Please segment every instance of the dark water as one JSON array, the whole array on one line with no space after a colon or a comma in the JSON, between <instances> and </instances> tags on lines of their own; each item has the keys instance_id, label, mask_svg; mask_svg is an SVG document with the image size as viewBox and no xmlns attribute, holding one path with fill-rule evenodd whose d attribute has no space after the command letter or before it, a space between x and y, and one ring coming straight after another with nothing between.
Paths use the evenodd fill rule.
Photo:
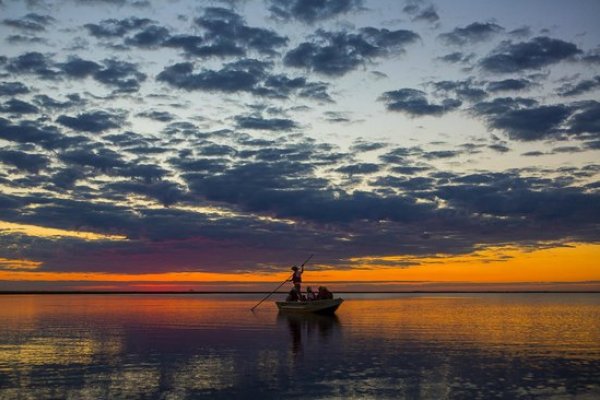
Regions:
<instances>
[{"instance_id":1,"label":"dark water","mask_svg":"<svg viewBox=\"0 0 600 400\"><path fill-rule=\"evenodd\" d=\"M293 399L347 398L476 399L507 398L600 399L600 294L536 294L470 295L436 295L348 296L335 317L304 317L279 315L271 302L262 304L254 314L248 310L261 296L155 295L92 295L0 296L0 399L212 398Z\"/></svg>"}]
</instances>

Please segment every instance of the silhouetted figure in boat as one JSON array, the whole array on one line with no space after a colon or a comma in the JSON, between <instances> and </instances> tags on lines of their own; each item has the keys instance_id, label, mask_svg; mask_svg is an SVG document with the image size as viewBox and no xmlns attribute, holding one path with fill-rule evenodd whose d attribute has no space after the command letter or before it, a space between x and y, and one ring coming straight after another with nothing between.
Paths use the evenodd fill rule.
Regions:
<instances>
[{"instance_id":1,"label":"silhouetted figure in boat","mask_svg":"<svg viewBox=\"0 0 600 400\"><path fill-rule=\"evenodd\" d=\"M289 302L295 301L299 301L300 297L298 291L297 293L296 288L292 288L288 294L287 298L286 296L286 301Z\"/></svg>"},{"instance_id":2,"label":"silhouetted figure in boat","mask_svg":"<svg viewBox=\"0 0 600 400\"><path fill-rule=\"evenodd\" d=\"M304 271L304 265L303 265L299 268L295 265L290 268L294 271L291 279L298 294L300 297L301 291L301 289L302 275Z\"/></svg>"},{"instance_id":3,"label":"silhouetted figure in boat","mask_svg":"<svg viewBox=\"0 0 600 400\"><path fill-rule=\"evenodd\" d=\"M322 286L321 285L318 289L318 293L317 297L319 300L332 299L333 299L333 295L326 287Z\"/></svg>"},{"instance_id":4,"label":"silhouetted figure in boat","mask_svg":"<svg viewBox=\"0 0 600 400\"><path fill-rule=\"evenodd\" d=\"M312 301L317 299L315 298L317 298L315 294L310 286L308 286L306 290L306 297L307 301Z\"/></svg>"}]
</instances>

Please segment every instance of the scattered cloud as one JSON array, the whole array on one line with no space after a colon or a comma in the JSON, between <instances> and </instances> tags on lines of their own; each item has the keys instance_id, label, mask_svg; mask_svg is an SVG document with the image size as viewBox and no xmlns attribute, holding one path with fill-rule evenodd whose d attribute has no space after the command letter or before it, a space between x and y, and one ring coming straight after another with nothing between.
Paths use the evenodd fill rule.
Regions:
<instances>
[{"instance_id":1,"label":"scattered cloud","mask_svg":"<svg viewBox=\"0 0 600 400\"><path fill-rule=\"evenodd\" d=\"M494 23L489 22L485 23L475 22L461 28L459 26L450 32L444 33L437 36L445 43L451 45L462 46L479 42L486 41L498 34L504 31L504 28Z\"/></svg>"},{"instance_id":2,"label":"scattered cloud","mask_svg":"<svg viewBox=\"0 0 600 400\"><path fill-rule=\"evenodd\" d=\"M481 60L480 64L483 69L489 72L498 73L512 73L529 70L537 70L564 60L570 59L582 52L575 44L558 39L543 36L534 38L527 42L511 43L513 42L505 42L495 49L492 53Z\"/></svg>"},{"instance_id":3,"label":"scattered cloud","mask_svg":"<svg viewBox=\"0 0 600 400\"><path fill-rule=\"evenodd\" d=\"M403 53L405 46L418 40L420 36L411 30L391 30L368 27L360 29L358 33L340 32L333 32L318 30L311 40L300 44L295 48L287 52L284 58L285 65L290 67L301 68L330 76L343 75L363 65L373 59L390 55Z\"/></svg>"}]
</instances>

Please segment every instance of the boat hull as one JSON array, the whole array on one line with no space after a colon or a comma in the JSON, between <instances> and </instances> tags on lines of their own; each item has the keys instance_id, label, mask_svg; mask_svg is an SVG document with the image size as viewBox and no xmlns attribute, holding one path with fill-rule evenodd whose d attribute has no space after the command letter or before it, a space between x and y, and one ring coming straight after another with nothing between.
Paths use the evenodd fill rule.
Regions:
<instances>
[{"instance_id":1,"label":"boat hull","mask_svg":"<svg viewBox=\"0 0 600 400\"><path fill-rule=\"evenodd\" d=\"M343 301L340 297L336 299L332 299L294 302L275 302L280 312L301 313L334 314Z\"/></svg>"}]
</instances>

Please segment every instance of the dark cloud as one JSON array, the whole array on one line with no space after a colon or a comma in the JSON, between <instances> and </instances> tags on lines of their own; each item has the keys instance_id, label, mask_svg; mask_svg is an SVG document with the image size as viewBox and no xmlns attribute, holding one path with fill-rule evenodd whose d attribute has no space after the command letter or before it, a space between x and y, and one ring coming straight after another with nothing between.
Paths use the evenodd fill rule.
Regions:
<instances>
[{"instance_id":1,"label":"dark cloud","mask_svg":"<svg viewBox=\"0 0 600 400\"><path fill-rule=\"evenodd\" d=\"M250 116L236 116L235 119L237 127L243 129L265 130L278 131L289 131L297 126L293 120L276 118L268 119L260 117Z\"/></svg>"},{"instance_id":2,"label":"dark cloud","mask_svg":"<svg viewBox=\"0 0 600 400\"><path fill-rule=\"evenodd\" d=\"M6 67L7 71L14 73L18 75L23 74L34 74L43 79L52 79L56 78L59 72L52 68L52 59L39 52L29 52L8 60Z\"/></svg>"},{"instance_id":3,"label":"dark cloud","mask_svg":"<svg viewBox=\"0 0 600 400\"><path fill-rule=\"evenodd\" d=\"M595 204L600 198L599 194L586 194L582 189L569 187L565 188L553 187L552 182L521 178L510 174L497 174L480 177L475 174L474 178L486 178L478 184L469 183L465 181L461 184L441 186L436 193L441 199L447 200L450 206L471 213L477 213L515 220L521 219L521 224L531 223L535 226L553 225L561 222L580 232L581 225L595 224L600 217L600 212ZM536 189L537 184L544 186ZM579 224L580 228L574 228Z\"/></svg>"},{"instance_id":4,"label":"dark cloud","mask_svg":"<svg viewBox=\"0 0 600 400\"><path fill-rule=\"evenodd\" d=\"M48 158L39 154L33 154L20 151L10 150L0 150L0 162L13 166L20 170L33 173L37 173L41 169L46 168L49 162Z\"/></svg>"},{"instance_id":5,"label":"dark cloud","mask_svg":"<svg viewBox=\"0 0 600 400\"><path fill-rule=\"evenodd\" d=\"M416 10L413 14L412 19L414 21L425 21L431 23L438 22L440 18L434 5L430 5L425 8Z\"/></svg>"},{"instance_id":6,"label":"dark cloud","mask_svg":"<svg viewBox=\"0 0 600 400\"><path fill-rule=\"evenodd\" d=\"M488 145L487 147L499 153L505 153L510 151L510 149L508 146L501 144L490 144L492 145Z\"/></svg>"},{"instance_id":7,"label":"dark cloud","mask_svg":"<svg viewBox=\"0 0 600 400\"><path fill-rule=\"evenodd\" d=\"M507 33L510 35L519 38L524 38L528 37L532 35L532 31L530 27L526 26L523 27L519 28L517 28Z\"/></svg>"},{"instance_id":8,"label":"dark cloud","mask_svg":"<svg viewBox=\"0 0 600 400\"><path fill-rule=\"evenodd\" d=\"M229 93L241 91L250 93L260 96L279 98L288 98L291 94L324 102L331 102L332 100L327 91L330 86L325 82L312 82L303 77L291 78L285 75L270 75L268 71L272 64L252 59L243 59L238 61L225 64L221 70L209 70L205 69L195 72L193 63L180 63L166 67L157 77L158 81L167 83L172 86L190 91L194 90L217 91Z\"/></svg>"},{"instance_id":9,"label":"dark cloud","mask_svg":"<svg viewBox=\"0 0 600 400\"><path fill-rule=\"evenodd\" d=\"M594 101L583 102L575 103L574 108L574 112L568 121L567 132L582 138L591 139L598 139L600 135L600 102Z\"/></svg>"},{"instance_id":10,"label":"dark cloud","mask_svg":"<svg viewBox=\"0 0 600 400\"><path fill-rule=\"evenodd\" d=\"M383 198L370 193L356 191L351 194L325 189L326 183L307 174L312 173L313 167L307 164L291 162L278 162L274 163L252 163L232 168L223 173L200 177L190 176L186 178L189 186L194 193L209 200L230 203L246 211L265 213L284 218L299 218L319 222L346 222L366 220L385 220L406 222L419 220L432 209L430 205L418 204L412 199L398 196L389 198Z\"/></svg>"},{"instance_id":11,"label":"dark cloud","mask_svg":"<svg viewBox=\"0 0 600 400\"><path fill-rule=\"evenodd\" d=\"M169 122L175 119L175 116L169 112L163 111L151 110L153 111L146 111L136 114L139 116L143 117L157 121L164 122Z\"/></svg>"},{"instance_id":12,"label":"dark cloud","mask_svg":"<svg viewBox=\"0 0 600 400\"><path fill-rule=\"evenodd\" d=\"M0 82L0 96L12 96L20 94L26 94L30 92L29 88L24 84L20 82Z\"/></svg>"},{"instance_id":13,"label":"dark cloud","mask_svg":"<svg viewBox=\"0 0 600 400\"><path fill-rule=\"evenodd\" d=\"M311 42L304 42L286 53L284 60L285 65L292 67L308 69L328 76L343 75L376 58L404 52L404 47L420 38L416 33L406 30L390 31L386 29L368 27L360 29L358 33L317 31Z\"/></svg>"},{"instance_id":14,"label":"dark cloud","mask_svg":"<svg viewBox=\"0 0 600 400\"><path fill-rule=\"evenodd\" d=\"M437 93L441 93L446 96L451 95L460 100L470 101L472 102L481 100L487 96L487 92L480 87L471 80L455 81L443 81L431 82L431 84Z\"/></svg>"},{"instance_id":15,"label":"dark cloud","mask_svg":"<svg viewBox=\"0 0 600 400\"><path fill-rule=\"evenodd\" d=\"M328 93L329 84L322 82L309 82L306 78L302 77L291 78L285 75L271 75L263 82L263 87L256 90L257 95L263 93L268 96L286 98L293 93L297 93L299 97L304 97L325 102L332 102L332 100Z\"/></svg>"},{"instance_id":16,"label":"dark cloud","mask_svg":"<svg viewBox=\"0 0 600 400\"><path fill-rule=\"evenodd\" d=\"M363 141L359 140L354 143L350 148L351 151L355 153L361 153L371 151L379 150L384 148L388 146L388 144L384 143L377 142Z\"/></svg>"},{"instance_id":17,"label":"dark cloud","mask_svg":"<svg viewBox=\"0 0 600 400\"><path fill-rule=\"evenodd\" d=\"M440 60L445 62L454 64L457 63L467 63L471 61L474 56L471 52L471 54L467 54L460 52L453 52L437 58Z\"/></svg>"},{"instance_id":18,"label":"dark cloud","mask_svg":"<svg viewBox=\"0 0 600 400\"><path fill-rule=\"evenodd\" d=\"M165 68L157 77L157 81L166 82L172 86L187 90L199 90L228 92L245 91L252 92L266 75L266 64L256 60L243 60L246 62L239 62L227 64L220 70L202 70L198 73L194 73L194 67L192 63L180 63Z\"/></svg>"},{"instance_id":19,"label":"dark cloud","mask_svg":"<svg viewBox=\"0 0 600 400\"><path fill-rule=\"evenodd\" d=\"M205 30L204 39L211 43L206 46L206 55L225 56L231 55L231 49L242 49L243 55L246 49L251 49L263 54L272 55L276 54L276 49L287 44L288 38L279 35L274 31L262 28L251 27L247 25L242 17L231 10L215 7L205 8L204 15L195 19L197 25ZM202 52L202 47L197 47L197 52L193 53L199 56L198 51Z\"/></svg>"},{"instance_id":20,"label":"dark cloud","mask_svg":"<svg viewBox=\"0 0 600 400\"><path fill-rule=\"evenodd\" d=\"M60 160L67 164L94 168L105 172L112 169L119 168L123 168L127 166L119 154L111 150L102 148L97 150L89 149L78 149L64 152L58 155Z\"/></svg>"},{"instance_id":21,"label":"dark cloud","mask_svg":"<svg viewBox=\"0 0 600 400\"><path fill-rule=\"evenodd\" d=\"M184 198L185 194L181 186L176 183L167 181L153 182L155 183L147 182L143 183L137 182L122 182L112 183L105 186L104 190L121 194L132 193L145 196L158 201L164 206L171 206Z\"/></svg>"},{"instance_id":22,"label":"dark cloud","mask_svg":"<svg viewBox=\"0 0 600 400\"><path fill-rule=\"evenodd\" d=\"M9 43L15 45L23 44L27 45L38 44L46 44L46 39L36 36L13 35L8 35L5 40Z\"/></svg>"},{"instance_id":23,"label":"dark cloud","mask_svg":"<svg viewBox=\"0 0 600 400\"><path fill-rule=\"evenodd\" d=\"M439 115L449 112L459 107L461 104L460 100L452 99L445 99L439 104L430 103L423 91L407 88L396 90L383 93L379 100L384 101L388 110L393 111L402 112L412 116Z\"/></svg>"},{"instance_id":24,"label":"dark cloud","mask_svg":"<svg viewBox=\"0 0 600 400\"><path fill-rule=\"evenodd\" d=\"M447 44L460 46L485 41L491 38L504 30L504 28L494 23L484 23L476 22L461 28L458 27L450 32L438 35L440 39Z\"/></svg>"},{"instance_id":25,"label":"dark cloud","mask_svg":"<svg viewBox=\"0 0 600 400\"><path fill-rule=\"evenodd\" d=\"M23 114L34 114L39 112L38 108L32 104L14 98L7 101L0 105L0 113Z\"/></svg>"},{"instance_id":26,"label":"dark cloud","mask_svg":"<svg viewBox=\"0 0 600 400\"><path fill-rule=\"evenodd\" d=\"M597 75L591 79L583 80L574 84L566 84L562 86L559 90L559 95L564 97L571 96L575 96L590 92L596 90L600 87L600 75Z\"/></svg>"},{"instance_id":27,"label":"dark cloud","mask_svg":"<svg viewBox=\"0 0 600 400\"><path fill-rule=\"evenodd\" d=\"M359 175L372 174L377 172L381 169L381 165L370 163L358 163L356 164L348 165L337 168L336 171L340 173L350 175L350 176L355 175Z\"/></svg>"},{"instance_id":28,"label":"dark cloud","mask_svg":"<svg viewBox=\"0 0 600 400\"><path fill-rule=\"evenodd\" d=\"M109 113L105 111L93 111L95 112L83 113L75 117L65 115L61 115L57 118L57 122L74 130L88 132L97 133L112 129L121 127L124 122L124 118L122 115Z\"/></svg>"},{"instance_id":29,"label":"dark cloud","mask_svg":"<svg viewBox=\"0 0 600 400\"><path fill-rule=\"evenodd\" d=\"M42 15L34 13L30 13L19 19L4 19L1 23L12 28L20 29L26 31L31 31L38 32L45 31L47 26L53 23L56 20L52 17L47 15Z\"/></svg>"},{"instance_id":30,"label":"dark cloud","mask_svg":"<svg viewBox=\"0 0 600 400\"><path fill-rule=\"evenodd\" d=\"M490 92L513 91L526 90L533 86L532 82L526 79L504 79L506 80L494 81L488 83L486 89Z\"/></svg>"},{"instance_id":31,"label":"dark cloud","mask_svg":"<svg viewBox=\"0 0 600 400\"><path fill-rule=\"evenodd\" d=\"M151 164L133 164L119 169L113 172L115 175L132 178L138 179L146 184L150 184L156 182L160 180L167 175L168 175L168 171L157 165Z\"/></svg>"},{"instance_id":32,"label":"dark cloud","mask_svg":"<svg viewBox=\"0 0 600 400\"><path fill-rule=\"evenodd\" d=\"M64 74L65 74L69 77L76 78L84 78L92 75L102 69L101 65L95 62L87 60L82 59L78 57L72 57L66 62L59 65Z\"/></svg>"},{"instance_id":33,"label":"dark cloud","mask_svg":"<svg viewBox=\"0 0 600 400\"><path fill-rule=\"evenodd\" d=\"M271 5L269 9L273 16L286 20L295 19L305 23L311 24L320 21L339 16L339 15L360 10L362 5L362 0L313 0L309 1L297 0L270 0Z\"/></svg>"},{"instance_id":34,"label":"dark cloud","mask_svg":"<svg viewBox=\"0 0 600 400\"><path fill-rule=\"evenodd\" d=\"M538 69L569 59L582 52L575 44L547 37L537 37L527 42L522 42L516 43L506 42L502 44L497 48L488 56L481 60L480 64L483 69L490 72L501 73L511 73L534 69Z\"/></svg>"},{"instance_id":35,"label":"dark cloud","mask_svg":"<svg viewBox=\"0 0 600 400\"><path fill-rule=\"evenodd\" d=\"M142 82L146 80L146 75L138 71L136 64L112 59L104 61L104 68L95 72L93 76L95 80L112 87L118 92L130 93L138 91Z\"/></svg>"},{"instance_id":36,"label":"dark cloud","mask_svg":"<svg viewBox=\"0 0 600 400\"><path fill-rule=\"evenodd\" d=\"M511 139L527 141L539 140L558 136L561 132L560 127L572 113L571 107L564 105L538 105L536 102L529 99L515 98L500 98L489 102L478 103L473 109L475 113L485 118L491 128L499 129L505 131Z\"/></svg>"},{"instance_id":37,"label":"dark cloud","mask_svg":"<svg viewBox=\"0 0 600 400\"><path fill-rule=\"evenodd\" d=\"M92 36L103 39L108 38L117 38L122 37L131 31L140 29L146 26L152 22L150 19L132 17L125 19L109 19L101 21L99 24L86 24L84 26Z\"/></svg>"},{"instance_id":38,"label":"dark cloud","mask_svg":"<svg viewBox=\"0 0 600 400\"><path fill-rule=\"evenodd\" d=\"M35 144L39 145L47 149L53 149L67 146L71 144L71 139L64 136L54 127L43 124L37 121L21 121L16 124L12 124L7 120L0 118L0 138L11 142Z\"/></svg>"},{"instance_id":39,"label":"dark cloud","mask_svg":"<svg viewBox=\"0 0 600 400\"><path fill-rule=\"evenodd\" d=\"M125 44L133 46L144 47L148 48L151 47L155 47L163 44L164 41L169 38L169 30L163 27L155 25L145 26L141 31L130 37L126 38Z\"/></svg>"},{"instance_id":40,"label":"dark cloud","mask_svg":"<svg viewBox=\"0 0 600 400\"><path fill-rule=\"evenodd\" d=\"M83 106L87 102L77 94L71 94L66 96L68 100L60 101L55 99L45 94L39 95L34 95L34 102L39 106L47 109L62 110L67 109L73 107L79 107Z\"/></svg>"},{"instance_id":41,"label":"dark cloud","mask_svg":"<svg viewBox=\"0 0 600 400\"><path fill-rule=\"evenodd\" d=\"M532 99L516 98L497 98L490 102L482 102L475 105L472 110L477 115L485 118L490 127L505 131L511 139L527 141L547 139L563 140L574 136L581 139L589 139L596 138L600 132L600 103L593 101L587 101L568 104L540 105Z\"/></svg>"}]
</instances>

